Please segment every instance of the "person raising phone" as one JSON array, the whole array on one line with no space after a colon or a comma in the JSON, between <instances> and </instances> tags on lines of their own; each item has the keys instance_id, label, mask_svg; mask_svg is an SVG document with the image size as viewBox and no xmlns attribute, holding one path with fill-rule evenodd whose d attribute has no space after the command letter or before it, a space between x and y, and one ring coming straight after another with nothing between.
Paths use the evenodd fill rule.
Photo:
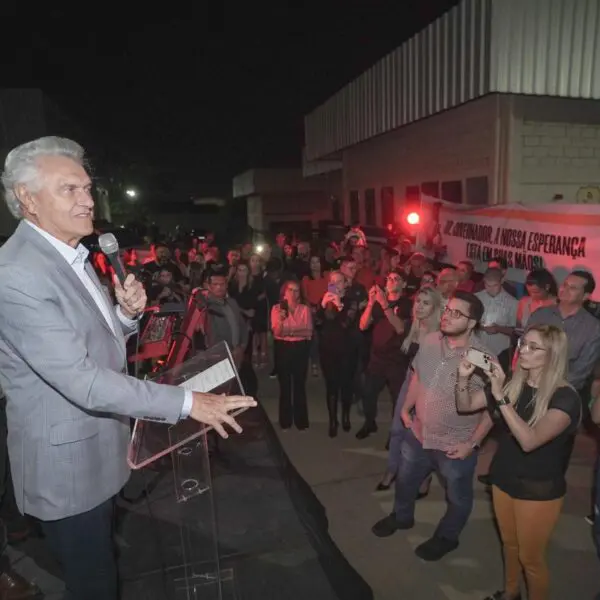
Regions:
<instances>
[{"instance_id":1,"label":"person raising phone","mask_svg":"<svg viewBox=\"0 0 600 600\"><path fill-rule=\"evenodd\" d=\"M505 566L504 589L489 596L485 600L520 600L520 573L523 568L529 600L546 600L549 596L549 574L545 556L548 543L561 511L566 490L565 476L577 428L581 418L581 402L577 393L567 381L568 343L566 334L553 325L534 325L527 330L518 347L518 359L512 377L507 383L504 371L495 360L488 371L484 370L491 384L491 398L483 389L469 393L469 380L477 367L465 357L459 364L456 389L457 411L467 413L487 407L491 413L501 416L503 428L490 470L494 510L502 540Z\"/></svg>"},{"instance_id":2,"label":"person raising phone","mask_svg":"<svg viewBox=\"0 0 600 600\"><path fill-rule=\"evenodd\" d=\"M404 293L406 286L406 275L400 270L390 271L386 278L385 290L377 285L371 287L367 306L361 317L359 326L362 331L372 329L372 338L369 362L367 366L363 400L365 422L355 436L362 440L378 430L376 422L378 397L384 387L388 387L391 395L392 403L392 412L406 373L406 356L402 351L402 344L410 326L412 302Z\"/></svg>"},{"instance_id":3,"label":"person raising phone","mask_svg":"<svg viewBox=\"0 0 600 600\"><path fill-rule=\"evenodd\" d=\"M351 429L350 412L353 396L356 368L355 355L353 319L349 314L349 309L351 305L346 295L347 281L344 275L339 271L332 271L329 275L329 281L326 293L322 297L317 316L320 326L319 350L321 367L325 381L326 391L326 397L329 419L329 437L337 437L338 429L338 405L341 399L342 429L347 432Z\"/></svg>"}]
</instances>

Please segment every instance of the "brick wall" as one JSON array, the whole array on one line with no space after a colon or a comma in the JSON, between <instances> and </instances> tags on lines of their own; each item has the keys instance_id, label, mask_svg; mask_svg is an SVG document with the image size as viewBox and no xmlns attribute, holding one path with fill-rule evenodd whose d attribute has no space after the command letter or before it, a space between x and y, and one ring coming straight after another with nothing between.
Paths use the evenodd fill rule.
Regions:
<instances>
[{"instance_id":1,"label":"brick wall","mask_svg":"<svg viewBox=\"0 0 600 600\"><path fill-rule=\"evenodd\" d=\"M530 204L552 202L555 196L562 196L564 202L577 202L577 192L583 187L594 186L600 187L600 109L586 101L564 99L524 98L519 100L521 106L517 106L517 117L519 121L515 131L519 141L514 151L519 154L517 167L512 175L520 182L516 188L519 201Z\"/></svg>"}]
</instances>

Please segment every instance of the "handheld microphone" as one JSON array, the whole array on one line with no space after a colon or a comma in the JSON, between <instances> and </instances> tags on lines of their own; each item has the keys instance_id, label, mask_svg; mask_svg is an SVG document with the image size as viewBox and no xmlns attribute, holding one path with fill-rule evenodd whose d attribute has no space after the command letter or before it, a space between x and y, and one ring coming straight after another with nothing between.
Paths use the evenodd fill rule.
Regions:
<instances>
[{"instance_id":1,"label":"handheld microphone","mask_svg":"<svg viewBox=\"0 0 600 600\"><path fill-rule=\"evenodd\" d=\"M123 285L125 281L127 274L119 255L119 244L113 233L105 233L99 236L98 240L100 248L109 261L115 272L119 281Z\"/></svg>"}]
</instances>

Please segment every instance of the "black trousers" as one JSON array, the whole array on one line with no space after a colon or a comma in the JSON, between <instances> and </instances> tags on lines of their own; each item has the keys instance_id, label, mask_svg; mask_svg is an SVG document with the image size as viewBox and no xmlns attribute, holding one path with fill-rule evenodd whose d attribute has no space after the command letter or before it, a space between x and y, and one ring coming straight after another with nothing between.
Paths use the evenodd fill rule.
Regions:
<instances>
[{"instance_id":1,"label":"black trousers","mask_svg":"<svg viewBox=\"0 0 600 600\"><path fill-rule=\"evenodd\" d=\"M309 358L310 342L305 341L289 342L277 340L275 344L277 375L280 387L279 406L279 423L282 428L288 428L295 424L297 428L303 429L309 426L306 392L306 382Z\"/></svg>"},{"instance_id":2,"label":"black trousers","mask_svg":"<svg viewBox=\"0 0 600 600\"><path fill-rule=\"evenodd\" d=\"M391 397L391 411L393 415L395 404L406 375L406 365L402 364L390 364L388 365L378 365L376 369L367 369L363 399L363 407L365 422L369 424L375 424L377 413L378 397L386 385L389 389Z\"/></svg>"},{"instance_id":3,"label":"black trousers","mask_svg":"<svg viewBox=\"0 0 600 600\"><path fill-rule=\"evenodd\" d=\"M341 400L342 407L349 409L352 404L355 387L355 381L357 374L359 363L359 357L358 352L347 349L324 347L322 350L320 359L322 372L325 380L326 388L326 394L328 401L335 398L335 402Z\"/></svg>"},{"instance_id":4,"label":"black trousers","mask_svg":"<svg viewBox=\"0 0 600 600\"><path fill-rule=\"evenodd\" d=\"M64 600L118 600L119 596L117 568L115 550L113 543L113 520L114 498L111 498L97 507L85 513L54 521L42 521L41 526L51 550L62 566L66 590Z\"/></svg>"}]
</instances>

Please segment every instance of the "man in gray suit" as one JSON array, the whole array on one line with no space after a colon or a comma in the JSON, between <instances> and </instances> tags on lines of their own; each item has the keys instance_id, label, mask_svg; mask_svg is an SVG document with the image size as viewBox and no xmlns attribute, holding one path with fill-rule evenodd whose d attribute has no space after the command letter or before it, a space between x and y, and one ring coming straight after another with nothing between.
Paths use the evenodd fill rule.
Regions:
<instances>
[{"instance_id":1,"label":"man in gray suit","mask_svg":"<svg viewBox=\"0 0 600 600\"><path fill-rule=\"evenodd\" d=\"M238 396L226 397L185 391L180 388L138 380L126 375L125 339L138 329L137 317L147 304L142 285L130 274L122 286L115 281L117 306L113 306L91 267L80 239L93 231L93 205L90 179L83 165L84 151L77 143L62 138L46 137L21 145L8 153L2 178L7 204L13 215L22 220L14 234L0 250L0 384L7 396L8 446L17 504L22 512L40 519L46 538L63 567L68 600L116 600L118 593L117 574L111 534L113 500L130 476L126 462L130 417L173 423L186 416L213 426L225 438L224 423L240 433L241 428L228 413L237 408L256 405L252 398Z\"/></svg>"}]
</instances>

